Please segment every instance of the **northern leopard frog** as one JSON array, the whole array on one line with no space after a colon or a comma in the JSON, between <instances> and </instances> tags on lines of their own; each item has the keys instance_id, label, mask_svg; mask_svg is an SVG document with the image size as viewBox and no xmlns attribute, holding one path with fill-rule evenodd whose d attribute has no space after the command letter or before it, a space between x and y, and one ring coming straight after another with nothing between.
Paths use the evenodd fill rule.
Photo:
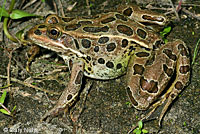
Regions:
<instances>
[{"instance_id":1,"label":"northern leopard frog","mask_svg":"<svg viewBox=\"0 0 200 134\"><path fill-rule=\"evenodd\" d=\"M190 62L188 49L183 41L179 40L175 40L165 44L160 37L154 30L154 29L145 24L166 25L167 19L163 15L140 9L139 7L133 6L127 6L123 8L119 8L119 12L110 12L91 17L70 17L62 18L56 15L52 15L48 16L43 24L37 25L28 31L28 37L33 43L56 52L66 61L71 68L71 79L67 87L62 94L54 108L44 115L45 118L50 115L54 115L71 104L76 99L82 83L83 75L91 78L107 80L116 78L125 74L127 79L127 93L134 107L140 110L145 110L149 108L149 106L159 98L161 98L158 102L154 104L154 109L159 105L166 101L167 101L160 116L159 123L168 107L181 91L187 84L189 80L190 70ZM175 74L175 78L168 88L165 94L161 96L162 91L165 89L173 74Z\"/></svg>"}]
</instances>

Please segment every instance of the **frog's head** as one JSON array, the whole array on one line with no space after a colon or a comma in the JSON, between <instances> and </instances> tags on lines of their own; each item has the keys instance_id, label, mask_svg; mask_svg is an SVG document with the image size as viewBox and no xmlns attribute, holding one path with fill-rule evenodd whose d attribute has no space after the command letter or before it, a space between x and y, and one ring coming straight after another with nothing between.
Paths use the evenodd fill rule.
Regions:
<instances>
[{"instance_id":1,"label":"frog's head","mask_svg":"<svg viewBox=\"0 0 200 134\"><path fill-rule=\"evenodd\" d=\"M62 54L65 53L65 55L68 53L72 54L70 53L78 54L80 57L80 53L78 51L77 42L75 38L65 32L66 24L62 23L59 17L55 15L51 15L47 17L45 23L40 24L35 26L28 31L27 36L31 43L37 44L38 45L44 48L46 48L58 53Z\"/></svg>"},{"instance_id":2,"label":"frog's head","mask_svg":"<svg viewBox=\"0 0 200 134\"><path fill-rule=\"evenodd\" d=\"M69 35L63 33L62 30L62 26L60 26L57 24L51 25L47 24L43 23L45 24L41 24L37 25L29 30L27 35L31 42L36 44L40 46L57 52L61 52L67 50L68 48L72 48L73 50L73 38Z\"/></svg>"}]
</instances>

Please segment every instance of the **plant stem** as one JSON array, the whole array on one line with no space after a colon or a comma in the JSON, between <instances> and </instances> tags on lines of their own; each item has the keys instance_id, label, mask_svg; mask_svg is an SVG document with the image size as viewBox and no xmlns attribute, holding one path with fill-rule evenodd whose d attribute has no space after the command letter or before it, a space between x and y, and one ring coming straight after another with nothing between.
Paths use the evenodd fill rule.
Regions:
<instances>
[{"instance_id":1,"label":"plant stem","mask_svg":"<svg viewBox=\"0 0 200 134\"><path fill-rule=\"evenodd\" d=\"M4 20L3 27L5 35L12 41L17 43L19 41L11 35L8 31L7 26L9 18L7 17L5 17ZM8 12L11 13L13 9L15 4L15 0L12 0L9 8Z\"/></svg>"}]
</instances>

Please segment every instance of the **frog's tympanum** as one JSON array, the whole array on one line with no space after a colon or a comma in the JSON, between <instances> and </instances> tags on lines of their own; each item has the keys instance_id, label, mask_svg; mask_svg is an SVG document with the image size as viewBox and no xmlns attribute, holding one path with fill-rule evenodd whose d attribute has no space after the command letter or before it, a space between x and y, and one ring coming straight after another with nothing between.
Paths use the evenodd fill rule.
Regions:
<instances>
[{"instance_id":1,"label":"frog's tympanum","mask_svg":"<svg viewBox=\"0 0 200 134\"><path fill-rule=\"evenodd\" d=\"M175 40L171 42L164 43L161 37L155 32L156 30L150 26L151 24L161 26L165 25L167 21L166 16L146 10L142 10L138 7L134 6L127 6L123 8L119 8L118 12L103 13L92 17L67 17L63 18L56 15L49 15L43 24L35 25L28 33L28 38L34 43L44 48L49 49L55 52L63 58L71 68L71 76L69 84L60 97L54 108L44 115L44 118L50 115L54 115L65 108L71 105L77 97L81 87L83 77L85 76L96 79L103 80L108 80L118 78L119 76L126 75L127 85L126 90L131 102L136 109L143 110L147 110L152 103L154 107L156 107L164 102L166 102L164 107L160 115L160 120L161 120L168 107L181 91L188 84L190 73L190 64L188 48L182 40ZM170 80L172 76L175 77L172 82ZM165 93L162 93L165 88Z\"/></svg>"}]
</instances>

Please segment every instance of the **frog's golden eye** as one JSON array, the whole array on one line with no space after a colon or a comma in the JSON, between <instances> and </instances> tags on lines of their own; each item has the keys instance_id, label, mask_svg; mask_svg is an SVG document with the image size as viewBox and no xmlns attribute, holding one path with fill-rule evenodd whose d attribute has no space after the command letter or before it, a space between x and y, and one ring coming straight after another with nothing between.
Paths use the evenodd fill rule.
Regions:
<instances>
[{"instance_id":1,"label":"frog's golden eye","mask_svg":"<svg viewBox=\"0 0 200 134\"><path fill-rule=\"evenodd\" d=\"M53 39L57 39L59 36L60 38L61 32L56 28L52 28L48 30L48 36Z\"/></svg>"}]
</instances>

